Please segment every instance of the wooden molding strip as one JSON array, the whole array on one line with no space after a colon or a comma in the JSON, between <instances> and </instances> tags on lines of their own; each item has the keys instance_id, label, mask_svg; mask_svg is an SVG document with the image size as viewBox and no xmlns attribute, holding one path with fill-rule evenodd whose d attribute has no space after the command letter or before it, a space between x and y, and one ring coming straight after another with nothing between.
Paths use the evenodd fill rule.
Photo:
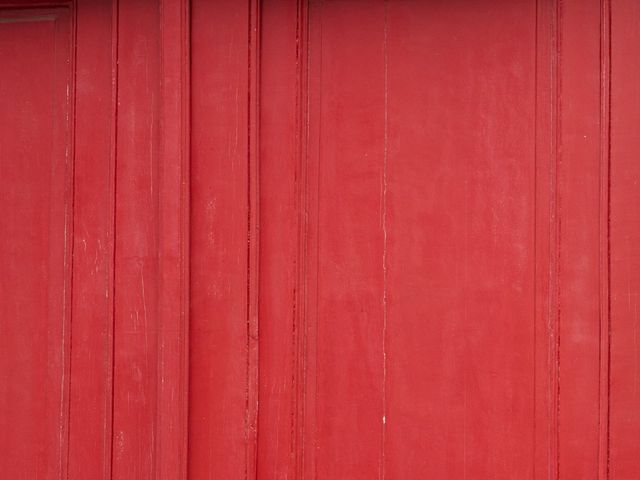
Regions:
<instances>
[{"instance_id":1,"label":"wooden molding strip","mask_svg":"<svg viewBox=\"0 0 640 480\"><path fill-rule=\"evenodd\" d=\"M161 0L161 57L160 142L159 167L159 275L158 376L156 463L156 478L164 480L178 480L187 478L188 378L189 251L189 4L188 0Z\"/></svg>"}]
</instances>

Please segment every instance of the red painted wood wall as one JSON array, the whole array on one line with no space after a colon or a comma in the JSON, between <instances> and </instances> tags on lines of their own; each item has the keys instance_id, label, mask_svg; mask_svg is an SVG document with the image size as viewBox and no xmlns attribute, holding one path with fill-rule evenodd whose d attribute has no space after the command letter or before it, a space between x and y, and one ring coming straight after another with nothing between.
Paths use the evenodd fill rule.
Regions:
<instances>
[{"instance_id":1,"label":"red painted wood wall","mask_svg":"<svg viewBox=\"0 0 640 480\"><path fill-rule=\"evenodd\" d=\"M632 480L640 477L640 4L633 0L411 1L297 0L0 0L0 477L14 479L196 480L203 479L437 479Z\"/></svg>"}]
</instances>

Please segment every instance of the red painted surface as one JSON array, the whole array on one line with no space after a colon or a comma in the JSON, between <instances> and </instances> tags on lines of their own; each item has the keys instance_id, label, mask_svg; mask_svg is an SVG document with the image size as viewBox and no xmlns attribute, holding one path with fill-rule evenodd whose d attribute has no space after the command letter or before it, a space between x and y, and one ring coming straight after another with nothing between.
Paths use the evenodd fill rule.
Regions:
<instances>
[{"instance_id":1,"label":"red painted surface","mask_svg":"<svg viewBox=\"0 0 640 480\"><path fill-rule=\"evenodd\" d=\"M243 478L247 472L248 410L248 287L248 99L248 4L244 2L210 2L203 0L192 3L191 56L192 60L191 215L191 267L189 423L189 469L191 478L206 478L212 471L224 478ZM219 18L218 28L210 28L210 18Z\"/></svg>"},{"instance_id":2,"label":"red painted surface","mask_svg":"<svg viewBox=\"0 0 640 480\"><path fill-rule=\"evenodd\" d=\"M610 273L611 315L609 432L610 436L610 478L635 478L640 470L640 458L636 439L640 430L640 313L640 252L638 248L640 237L640 164L638 157L640 138L634 128L640 120L640 85L634 80L640 72L640 63L628 59L640 52L640 32L637 27L640 22L640 6L633 2L628 2L618 5L614 4L611 13L611 93L610 108L611 116L610 159Z\"/></svg>"},{"instance_id":3,"label":"red painted surface","mask_svg":"<svg viewBox=\"0 0 640 480\"><path fill-rule=\"evenodd\" d=\"M633 0L454 1L248 0L243 2L196 0L84 0L52 2L1 0L0 5L0 413L0 470L5 478L90 479L520 479L640 479L640 275L640 165L639 8Z\"/></svg>"},{"instance_id":4,"label":"red painted surface","mask_svg":"<svg viewBox=\"0 0 640 480\"><path fill-rule=\"evenodd\" d=\"M57 477L62 475L62 461L66 454L62 440L68 433L68 420L65 413L68 408L70 295L72 153L69 149L71 125L69 121L71 77L71 25L68 11L51 9L35 11L30 15L15 11L4 16L0 32L0 60L7 69L0 87L2 135L0 210L2 293L0 316L2 320L0 381L2 386L1 447L7 454L3 455L2 469L7 476L17 478ZM18 46L15 39L23 36L29 40L20 47L20 56L13 53Z\"/></svg>"}]
</instances>

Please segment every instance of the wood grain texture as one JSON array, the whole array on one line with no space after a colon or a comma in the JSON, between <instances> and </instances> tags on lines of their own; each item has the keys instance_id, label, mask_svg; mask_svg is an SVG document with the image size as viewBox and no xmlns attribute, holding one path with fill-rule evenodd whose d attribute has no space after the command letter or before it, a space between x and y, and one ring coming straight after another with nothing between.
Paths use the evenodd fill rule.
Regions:
<instances>
[{"instance_id":1,"label":"wood grain texture","mask_svg":"<svg viewBox=\"0 0 640 480\"><path fill-rule=\"evenodd\" d=\"M534 373L535 397L533 409L534 434L533 438L534 448L533 478L556 479L558 474L558 395L559 389L558 340L558 273L559 235L557 183L558 155L557 145L558 125L558 19L558 3L554 1L537 2L536 35L536 57L535 182L535 324Z\"/></svg>"},{"instance_id":2,"label":"wood grain texture","mask_svg":"<svg viewBox=\"0 0 640 480\"><path fill-rule=\"evenodd\" d=\"M249 269L254 259L249 256L250 193L250 164L250 121L256 121L250 114L250 66L249 41L251 23L249 2L213 2L202 0L191 3L191 178L190 283L189 372L189 478L249 478L251 442L256 432L248 432L254 414L249 412L250 366L256 339L249 340L250 301Z\"/></svg>"},{"instance_id":3,"label":"wood grain texture","mask_svg":"<svg viewBox=\"0 0 640 480\"><path fill-rule=\"evenodd\" d=\"M389 6L389 99L388 222L389 226L388 413L388 477L424 475L464 478L526 478L532 476L535 387L535 225L536 195L535 186L536 13L535 6L525 1L477 7L456 5L439 8L408 2Z\"/></svg>"},{"instance_id":4,"label":"wood grain texture","mask_svg":"<svg viewBox=\"0 0 640 480\"><path fill-rule=\"evenodd\" d=\"M521 375L515 376L522 385L522 433L514 434L514 442L522 448L522 457L500 472L509 476L515 466L535 478L561 478L561 467L571 472L573 467L582 471L597 471L600 477L607 476L609 410L608 359L607 2L594 2L592 6L569 2L536 1L535 8L525 2L514 4L510 9L500 4L493 13L497 19L510 13L524 22L512 31L519 37L520 57L514 57L517 66L505 87L517 89L515 78L528 85L527 94L514 90L511 94L490 95L489 98L509 99L521 122L529 122L523 131L533 130L534 135L511 145L518 145L512 157L523 163L524 178L509 167L495 168L498 175L516 175L512 180L522 181L522 178L529 180L522 185L529 187L528 196L520 197L527 212L529 223L523 223L522 238L530 242L525 261L527 277L526 284L531 300L522 303L522 313L529 312L533 315L529 329L522 332L530 357L523 357ZM327 195L322 188L323 169L330 168L331 185L338 182L343 169L356 168L352 164L358 156L334 152L332 145L348 134L349 141L356 141L358 128L372 128L379 115L389 115L384 111L389 98L402 98L402 93L407 92L408 104L425 117L409 121L406 112L396 115L400 133L407 124L413 125L417 142L434 138L433 142L414 149L420 153L416 159L441 150L431 132L441 128L440 139L446 140L452 131L473 132L478 128L447 128L441 124L448 114L460 121L472 121L461 113L468 103L462 102L462 94L472 87L468 81L456 88L455 77L444 82L447 68L455 64L456 56L444 56L444 52L470 51L443 46L439 51L436 44L420 49L413 44L422 36L432 35L443 43L448 36L436 30L448 21L446 8L435 9L428 15L414 2L396 2L385 7L381 42L372 30L368 42L349 42L346 36L356 34L357 28L340 28L340 20L349 21L350 2L310 2L308 29L299 41L304 53L297 66L303 73L300 84L303 88L298 109L304 115L300 130L303 140L301 154L300 210L303 236L298 251L301 253L299 263L302 274L297 289L303 299L291 302L301 316L297 324L302 329L302 347L293 362L303 366L291 381L298 379L304 384L296 398L300 398L301 405L296 414L297 432L302 432L302 441L294 449L295 454L302 456L300 476L315 478L324 474L318 464L318 455L332 455L330 431L319 432L320 402L328 402L342 413L330 413L331 422L337 422L345 408L363 407L357 396L348 394L348 388L336 387L340 382L329 382L334 388L327 388L331 400L319 392L323 374L320 370L323 353L318 345L327 340L327 370L349 358L339 347L342 339L357 350L357 336L341 330L343 337L322 340L322 321L328 322L319 310L323 295L321 282L323 269L342 267L348 279L329 282L331 285L341 285L343 296L352 293L357 269L345 267L344 259L332 260L326 246L323 251L322 242L329 242L335 232L339 230L340 219L345 209L355 208L356 201L341 202L329 209L331 216L323 219L321 212L325 201L335 201L335 191ZM429 437L424 432L433 431L434 421L426 422L424 429L416 422L418 412L426 410L417 408L416 383L435 374L434 363L424 365L424 354L431 351L416 333L423 328L419 322L414 329L401 329L408 339L416 342L415 353L421 353L398 370L398 375L411 375L410 389L389 402L388 378L383 380L394 367L385 358L394 342L393 335L389 336L389 307L392 305L393 289L389 291L389 279L415 284L417 289L426 285L407 273L407 265L422 262L424 249L408 254L407 260L399 263L406 266L394 278L389 264L389 251L382 251L382 389L384 390L381 411L386 422L388 409L396 408L403 397L407 403L407 423L416 429L416 442L423 442ZM480 262L488 252L481 244L482 235L470 236L462 232L460 235L447 235L429 219L435 237L406 235L406 232L395 237L388 223L395 215L400 218L413 208L425 208L425 200L416 198L403 204L401 209L389 210L391 197L395 202L407 194L407 185L421 185L419 179L430 177L419 173L421 166L420 160L409 170L410 174L398 183L403 187L396 193L389 189L389 143L383 150L387 156L382 167L382 190L387 192L374 207L380 210L383 245L393 248L394 242L402 242L415 237L450 246L455 239L465 239L468 248L481 249L470 258ZM385 84L397 77L396 83L405 87L394 97L393 90L383 89L386 99L378 112L362 116L362 122L356 122L358 94L366 91L378 78L376 75L386 76ZM358 60L369 54L369 50L382 49L382 57L386 61L379 65L370 58L365 67L355 68L354 57L348 57L349 68L343 76L335 80L327 73L342 57L357 52ZM445 68L433 68L432 78L425 80L420 61L401 61L413 47L422 52L431 52L434 58L428 66L443 65ZM485 157L490 168L499 157L496 157L497 148L515 138L509 130L497 129L497 138L488 142L492 153ZM479 163L469 170L477 174L472 181L463 182L469 189L482 189L480 180L491 176L481 175L482 155L468 156ZM368 438L367 445L359 444L357 449L350 449L348 462L357 462L358 453L376 443L375 435L356 435L354 438ZM452 22L464 23L465 19L487 12L475 11L468 5L450 16ZM510 32L504 31L505 38L497 39L495 32L483 36L488 43L493 41L503 57L510 42L506 40ZM471 70L481 77L487 72L487 88L498 88L499 82L489 76L498 72L478 65ZM363 143L359 155L380 139L394 142L385 126L383 133L369 136L366 143ZM380 457L385 459L389 442L389 432L398 426L383 424ZM432 460L425 467L430 472L449 468L434 465L451 457L442 453L426 456ZM444 363L445 366L472 357L473 342ZM269 62L282 73L285 67L273 52L264 56L262 69L269 69ZM349 318L349 308L346 306L325 317L340 321L338 328L345 329L344 318ZM491 467L491 456L474 465L472 456L470 461L471 469L487 473L495 470ZM451 438L452 459L456 454L460 443L465 444L470 427L463 425L461 441ZM340 188L338 196L347 194L350 188L360 188L364 196L363 176ZM431 297L407 303L410 309L398 317L404 321L414 315L417 307ZM470 326L465 320L461 324L461 333L448 343L453 347L470 334ZM371 338L364 342L358 361L346 361L351 367L365 363ZM372 259L376 256L365 254L376 242L376 235L362 235L368 240L358 254ZM366 212L370 212L374 203L358 210L359 217L347 224L354 229L359 222L365 222ZM464 288L460 302L444 301L443 305L451 312L451 306L471 301L470 290ZM480 268L473 277L477 281L500 271L493 267ZM433 25L416 30L419 34L409 38L410 26L433 18ZM494 112L479 118L480 129L487 120L486 128L502 117ZM407 448L407 434L399 447L403 455L416 455L416 443ZM345 248L349 241L358 235L340 234L334 248ZM340 47L330 51L330 59L325 61L322 53L331 47L335 28ZM587 134L586 144L578 140L576 131L593 127L593 139ZM434 411L448 425L461 415L444 414L434 406ZM281 3L267 5L264 13L266 19L271 11L281 13L285 10ZM595 287L591 304L577 283ZM406 459L398 464L408 468L404 475L415 474L416 463ZM502 428L502 420L489 423L482 428L482 436L490 435L491 427ZM353 87L361 71L367 73L367 87ZM267 119L275 100L271 97L261 103ZM505 312L511 317L517 296L505 301ZM344 467L335 456L325 462L342 473ZM421 87L434 98L423 102L415 98ZM456 201L440 203L444 215L450 215ZM269 309L260 321L267 323L267 329L285 327L274 327ZM488 208L496 219L496 208L503 205L497 196ZM317 160L327 154L328 159L340 159L340 170L332 169L330 160ZM573 327L585 337L576 341L571 336L563 338ZM447 104L447 114L439 117L429 111ZM378 461L380 477L386 475L388 459ZM524 49L520 34L528 28L529 50ZM271 242L275 235L267 226L263 234L263 242ZM513 459L513 454L496 454L496 465L503 465L506 457ZM462 370L467 378L468 369L481 368L477 363L464 363ZM388 57L393 50L387 50L396 43L403 57ZM281 368L274 373L280 375L289 367L285 358L279 358ZM433 197L435 205L456 190L451 190ZM349 428L357 428L357 416L347 414ZM508 229L514 229L513 222L506 222L499 235L502 240ZM403 151L411 148L403 136L396 147ZM587 467L570 459L574 455L593 463ZM364 94L369 106L378 102L374 93ZM478 452L483 452L490 439L478 439ZM397 296L406 297L410 289L406 285L397 289ZM469 101L483 105L484 90ZM478 20L469 24L469 32L488 22ZM592 399L579 398L584 394L580 384L595 395ZM462 407L470 416L487 409ZM446 31L466 32L462 27L452 23ZM585 75L595 82L577 85L577 80ZM513 104L515 99L533 98L533 103ZM389 19L400 18L394 31L389 29ZM482 312L487 310L474 307L471 311L488 321ZM461 65L481 57L469 54L469 58L460 59ZM438 119L438 123L424 125L430 114ZM462 465L462 476L469 467L463 460L451 464ZM473 397L466 397L471 403L481 401L476 390ZM589 452L576 446L576 442L591 445ZM488 355L486 349L479 349L477 361ZM376 275L368 275L368 287L376 283ZM396 225L400 232L417 222ZM517 362L499 362L511 369L516 368ZM561 377L561 358L567 368L577 371L563 372ZM496 333L510 331L491 327L493 341ZM400 348L398 354L400 357L409 355L407 348ZM458 168L456 162L446 164L453 173ZM414 377L416 369L425 368L425 374ZM275 338L262 339L266 349ZM451 409L455 402L436 402ZM455 389L456 380L447 380L445 384ZM595 175L593 186L583 176ZM455 146L463 149L464 142L459 137ZM427 400L433 395L434 389L425 390ZM378 161L360 159L364 166ZM592 305L594 317L584 316ZM443 449L448 443L446 441L433 444ZM350 95L341 98L340 89L345 89ZM263 381L268 386L271 379L267 372ZM333 399L333 395L347 395L344 400ZM427 188L419 194L420 198L433 190ZM434 279L434 269L424 270L429 272L428 278ZM517 283L522 277L514 272L513 281ZM271 29L287 27L272 22ZM270 185L271 180L263 177L260 183ZM460 43L462 40L458 34L451 41ZM507 380L501 373L497 377L501 383ZM443 361L443 355L437 354L434 361ZM272 299L263 299L261 302L270 306ZM325 26L327 11L332 22ZM468 208L477 208L477 203L467 203ZM263 255L270 256L273 250L267 248ZM325 125L322 123L324 116L332 119ZM355 294L360 302L364 302L365 296ZM369 29L376 20L365 21ZM530 155L533 161L524 162L525 155ZM451 101L446 100L446 92L451 91ZM278 250L286 259L288 250ZM518 245L517 241L507 241L506 245ZM519 345L520 340L503 345ZM268 466L277 471L276 462ZM595 100L593 112L587 111ZM373 461L362 462L369 468ZM594 158L593 166L585 158ZM574 173L580 164L580 175ZM507 271L517 265L506 265ZM290 89L295 84L288 78ZM455 286L442 291L455 291ZM529 70L522 70L522 65L527 65ZM411 74L401 69L411 68ZM566 400L571 406L561 406ZM285 422L279 422L284 432ZM493 186L484 193L495 191ZM445 277L452 272L443 270ZM368 321L375 317L366 314ZM289 25L289 39L293 34ZM340 113L333 117L333 109ZM320 442L328 442L324 449ZM527 192L516 186L516 191ZM374 378L374 373L363 377ZM340 434L343 446L345 436ZM491 322L498 321L494 314ZM331 322L324 327L331 329ZM509 354L509 347L502 353ZM374 15L370 9L366 15ZM584 51L586 44L591 50ZM401 17L398 12L407 12ZM283 408L278 399L278 408ZM485 47L492 51L489 43ZM578 156L573 149L582 153ZM355 322L362 327L365 323ZM291 130L291 123L285 124ZM267 283L273 288L273 281Z\"/></svg>"},{"instance_id":5,"label":"wood grain texture","mask_svg":"<svg viewBox=\"0 0 640 480\"><path fill-rule=\"evenodd\" d=\"M73 479L98 478L111 480L112 439L113 359L114 253L116 94L117 69L116 64L116 10L113 2L88 0L76 3L76 64L75 117L80 120L75 122L74 243L72 313L72 333L70 401L69 460L68 478Z\"/></svg>"},{"instance_id":6,"label":"wood grain texture","mask_svg":"<svg viewBox=\"0 0 640 480\"><path fill-rule=\"evenodd\" d=\"M601 164L602 160L601 71L601 4L599 0L590 2L565 1L560 4L559 123L558 148L559 278L559 478L569 478L599 475L601 439L601 349L602 293L602 276Z\"/></svg>"},{"instance_id":7,"label":"wood grain texture","mask_svg":"<svg viewBox=\"0 0 640 480\"><path fill-rule=\"evenodd\" d=\"M188 403L188 327L189 299L189 203L190 195L189 186L190 116L189 103L190 59L189 2L182 0L162 0L160 7L161 54L160 93L160 148L158 164L159 234L159 289L157 433L156 442L156 479L175 480L187 480Z\"/></svg>"},{"instance_id":8,"label":"wood grain texture","mask_svg":"<svg viewBox=\"0 0 640 480\"><path fill-rule=\"evenodd\" d=\"M424 472L443 474L449 455L433 452L431 456L423 448L456 448L462 444L468 427L460 423L460 438L447 441L432 439L425 432L436 435L437 417L448 423L464 417L438 411L435 404L454 408L455 402L436 399L433 385L421 392L418 385L437 374L436 361L444 362L443 367L469 356L469 352L452 353L451 361L429 343L437 317L424 291L408 300L412 285L420 290L421 263L432 257L425 253L437 247L422 247L418 252L402 242L442 242L452 248L455 237L464 240L464 233L447 235L428 215L431 230L439 234L409 233L425 223L409 215L413 208L424 209L430 204L418 197L433 191L434 207L447 204L446 216L457 204L464 208L466 202L436 200L438 187L455 192L436 175L428 159L447 158L437 140L448 138L446 133L436 134L438 127L462 132L476 130L476 127L454 128L442 123L437 105L450 105L442 96L448 85L453 96L462 92L453 82L458 68L454 58L439 58L433 39L447 39L437 28L454 28L445 21L466 22L465 13L448 17L446 9L423 10L429 7L408 2L386 6L381 2L369 10L360 28L346 27L342 23L362 14L358 3L312 3L309 46L309 266L305 280L309 293L306 323L318 349L308 361L306 474L311 478L340 475L347 470L353 478L415 474L420 471L418 457L431 459ZM529 50L523 50L516 62L524 61L529 71L520 74L531 95L523 95L515 90L510 98L534 99L535 9L513 7L514 14L530 29ZM526 182L518 190L530 193L522 208L530 208L529 223L523 223L523 232L533 242L533 162L521 162ZM533 438L531 411L524 407L533 403L533 376L522 385L523 431L529 431L527 438ZM531 471L533 445L513 436L530 464L514 459L524 472ZM411 61L411 51L432 52L433 61ZM443 307L461 306L468 294L461 290L461 301L443 299ZM479 463L468 472L493 472L487 463ZM464 457L450 457L463 476ZM435 98L416 99L416 92L431 91ZM532 359L523 360L523 370L533 374ZM459 172L452 161L443 163L450 167L453 182ZM532 319L529 330L529 352L534 350ZM522 121L534 122L533 104L525 103L531 114ZM533 270L530 267L528 287L533 300ZM426 323L419 320L431 310L436 317ZM438 178L438 185L423 185L422 180ZM419 407L421 401L434 402L434 409ZM371 198L366 173L372 168ZM455 377L441 380L456 389ZM446 278L457 269L442 269L442 275ZM433 254L434 261L450 258L443 254ZM405 198L415 182L415 196ZM468 22L483 24L482 21L471 21L474 12L468 12ZM482 407L468 410L469 415L485 410ZM429 41L429 49L419 47L420 41ZM424 267L434 280L434 267ZM527 139L533 156L533 135ZM478 453L486 443L478 438ZM421 421L415 415L434 415ZM460 83L469 78L460 71ZM464 395L460 396L460 408L464 410ZM493 268L479 267L484 275ZM435 361L424 360L431 351ZM476 182L461 182L476 189ZM468 325L461 319L461 334ZM481 248L474 236L473 248ZM533 312L533 304L521 310ZM402 322L393 327L392 317ZM428 27L420 23L433 19ZM409 431L415 429L415 443Z\"/></svg>"},{"instance_id":9,"label":"wood grain texture","mask_svg":"<svg viewBox=\"0 0 640 480\"><path fill-rule=\"evenodd\" d=\"M636 128L640 119L640 86L636 80L640 71L638 52L640 48L640 32L637 27L640 21L640 5L630 0L615 0L610 2L611 13L610 142L610 238L610 373L609 430L610 440L609 479L635 478L640 470L640 457L636 440L640 434L640 321L639 313L640 291L640 254L638 248L640 233L640 165L637 158L640 141Z\"/></svg>"},{"instance_id":10,"label":"wood grain texture","mask_svg":"<svg viewBox=\"0 0 640 480\"><path fill-rule=\"evenodd\" d=\"M309 58L310 94L315 110L309 112L309 133L317 140L317 148L308 152L310 188L313 192L314 211L309 220L316 226L311 231L315 262L306 274L315 278L308 291L315 299L313 314L315 366L306 379L315 385L308 394L313 395L315 439L304 451L314 458L314 479L341 476L356 478L378 477L381 468L383 361L382 343L383 311L383 237L381 200L384 153L384 4L376 2L363 11L356 2L316 3L309 11L312 28L318 29L319 37L310 38Z\"/></svg>"},{"instance_id":11,"label":"wood grain texture","mask_svg":"<svg viewBox=\"0 0 640 480\"><path fill-rule=\"evenodd\" d=\"M555 480L580 478L635 479L640 475L640 369L638 312L639 168L638 8L633 0L547 0L426 2L417 0L132 0L0 0L0 125L0 378L0 469L13 478L192 479L477 478Z\"/></svg>"},{"instance_id":12,"label":"wood grain texture","mask_svg":"<svg viewBox=\"0 0 640 480\"><path fill-rule=\"evenodd\" d=\"M67 475L67 454L69 446L69 377L73 233L74 229L73 188L73 140L74 106L73 17L70 8L61 8L16 10L0 9L0 61L6 70L0 85L2 138L0 158L1 236L0 255L1 285L0 316L2 320L0 368L2 391L0 414L2 458L0 468L8 477L59 478Z\"/></svg>"},{"instance_id":13,"label":"wood grain texture","mask_svg":"<svg viewBox=\"0 0 640 480\"><path fill-rule=\"evenodd\" d=\"M298 346L300 341L298 276L299 272L299 218L298 188L300 184L299 145L301 140L299 117L299 33L297 19L299 6L296 2L277 0L262 2L260 60L260 190L259 194L260 224L259 368L260 372L259 398L257 478L296 478L296 436L298 366Z\"/></svg>"},{"instance_id":14,"label":"wood grain texture","mask_svg":"<svg viewBox=\"0 0 640 480\"><path fill-rule=\"evenodd\" d=\"M160 21L158 3L152 0L142 0L133 2L120 2L118 9L118 89L115 213L115 289L113 443L112 477L116 480L134 478L154 478L156 470L156 448L158 404L158 341L160 302L159 229L160 210L158 192L159 188L160 120Z\"/></svg>"},{"instance_id":15,"label":"wood grain texture","mask_svg":"<svg viewBox=\"0 0 640 480\"><path fill-rule=\"evenodd\" d=\"M247 100L248 104L247 173L247 204L248 208L247 231L247 361L246 424L246 479L257 478L259 385L259 302L260 274L259 266L260 254L260 172L261 165L260 154L260 113L261 64L262 12L260 0L249 0L248 66L248 85Z\"/></svg>"}]
</instances>

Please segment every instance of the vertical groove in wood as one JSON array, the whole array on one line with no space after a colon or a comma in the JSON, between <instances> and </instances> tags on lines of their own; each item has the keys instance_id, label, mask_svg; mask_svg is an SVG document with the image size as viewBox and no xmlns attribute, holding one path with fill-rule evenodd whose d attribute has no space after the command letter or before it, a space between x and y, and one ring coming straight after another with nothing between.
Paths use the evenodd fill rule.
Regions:
<instances>
[{"instance_id":1,"label":"vertical groove in wood","mask_svg":"<svg viewBox=\"0 0 640 480\"><path fill-rule=\"evenodd\" d=\"M554 418L553 411L554 377L551 371L554 353L553 343L555 336L553 326L555 321L553 297L555 264L553 255L555 248L554 210L556 185L555 178L555 130L553 126L556 119L555 79L556 65L556 30L554 25L556 8L554 1L540 0L536 2L536 23L535 138L535 179L534 262L535 268L534 291L535 298L534 329L534 386L533 425L534 465L533 478L552 480L553 474L552 459L554 455Z\"/></svg>"},{"instance_id":2,"label":"vertical groove in wood","mask_svg":"<svg viewBox=\"0 0 640 480\"><path fill-rule=\"evenodd\" d=\"M557 480L559 476L559 426L560 352L559 307L560 285L559 281L560 232L561 228L560 201L558 182L560 130L560 91L561 85L560 74L561 52L561 17L562 9L561 0L552 0L548 2L549 12L550 56L549 60L550 102L551 108L547 126L550 136L550 157L548 169L549 181L549 189L548 220L549 224L548 269L547 327L548 355L547 363L548 391L547 404L548 422L548 480Z\"/></svg>"},{"instance_id":3,"label":"vertical groove in wood","mask_svg":"<svg viewBox=\"0 0 640 480\"><path fill-rule=\"evenodd\" d=\"M319 126L321 93L320 88L322 33L321 21L322 15L322 0L301 0L300 19L300 132L300 266L299 297L300 360L298 394L298 440L297 449L299 457L297 466L298 479L317 479L316 456L317 355L318 251L318 223L320 136Z\"/></svg>"},{"instance_id":4,"label":"vertical groove in wood","mask_svg":"<svg viewBox=\"0 0 640 480\"><path fill-rule=\"evenodd\" d=\"M308 92L307 93L308 12L308 2L304 0L297 0L296 53L297 76L296 81L296 145L298 160L298 171L296 177L297 183L296 187L298 224L298 278L295 296L294 336L293 336L295 360L294 375L294 417L292 426L294 457L294 471L298 479L304 478L305 440L306 360L307 347L306 342L306 310L307 228L308 188L307 167L307 133L308 122L306 121Z\"/></svg>"},{"instance_id":5,"label":"vertical groove in wood","mask_svg":"<svg viewBox=\"0 0 640 480\"><path fill-rule=\"evenodd\" d=\"M536 4L536 74L535 167L535 180L534 261L535 267L534 292L535 296L534 355L534 397L533 414L534 462L533 479L557 480L558 476L558 460L559 350L558 328L559 304L558 293L559 243L558 186L557 182L559 102L558 92L559 80L559 2L555 0L539 0Z\"/></svg>"},{"instance_id":6,"label":"vertical groove in wood","mask_svg":"<svg viewBox=\"0 0 640 480\"><path fill-rule=\"evenodd\" d=\"M112 479L114 455L114 385L115 373L114 369L115 347L115 267L116 263L115 248L116 220L116 187L117 155L118 83L119 2L119 0L113 0L112 4L111 33L111 106L112 117L110 139L109 191L108 206L109 230L108 241L109 257L110 261L107 273L106 296L108 300L108 320L109 324L105 341L107 381L105 387L106 413L104 433L105 439L104 443L105 453L104 476L105 480Z\"/></svg>"},{"instance_id":7,"label":"vertical groove in wood","mask_svg":"<svg viewBox=\"0 0 640 480\"><path fill-rule=\"evenodd\" d=\"M74 200L75 136L76 76L76 14L77 10L75 0L62 15L69 18L67 27L60 25L60 16L56 16L56 28L68 28L69 37L67 99L65 106L66 119L65 132L65 145L68 146L65 153L65 195L64 224L65 228L64 251L64 271L62 337L62 367L60 427L60 476L61 480L68 477L69 464L70 398L71 325L73 313L72 306L74 243Z\"/></svg>"},{"instance_id":8,"label":"vertical groove in wood","mask_svg":"<svg viewBox=\"0 0 640 480\"><path fill-rule=\"evenodd\" d=\"M611 69L611 9L610 0L601 0L601 10L600 27L601 31L600 72L601 85L600 96L600 137L600 254L600 346L599 353L600 357L599 388L599 454L598 463L599 467L598 478L603 480L609 478L609 424L610 382L609 378L610 366L610 339L611 335L610 318L610 167L610 138L611 130L610 113L611 99L610 95Z\"/></svg>"},{"instance_id":9,"label":"vertical groove in wood","mask_svg":"<svg viewBox=\"0 0 640 480\"><path fill-rule=\"evenodd\" d=\"M259 201L259 120L260 68L260 0L249 0L248 63L248 140L248 166L247 191L248 197L247 240L248 244L247 255L247 380L246 405L246 479L257 479L257 429L259 377L258 352L259 306Z\"/></svg>"},{"instance_id":10,"label":"vertical groove in wood","mask_svg":"<svg viewBox=\"0 0 640 480\"><path fill-rule=\"evenodd\" d=\"M561 58L561 34L562 0L554 0L553 27L552 35L553 39L552 54L552 82L553 86L552 95L553 111L551 125L552 131L553 157L551 167L551 201L550 218L551 223L550 280L549 311L550 347L550 361L549 365L550 385L550 441L549 476L550 480L557 480L560 474L559 455L559 420L560 370L560 332L559 327L560 305L559 262L561 239L561 232L560 197L558 185L559 154L561 133L560 114L560 102L561 80L560 76Z\"/></svg>"},{"instance_id":11,"label":"vertical groove in wood","mask_svg":"<svg viewBox=\"0 0 640 480\"><path fill-rule=\"evenodd\" d=\"M181 316L183 320L181 324L183 340L180 353L181 371L180 382L182 390L181 404L179 410L183 423L181 428L179 441L182 452L180 459L181 464L178 472L184 479L188 479L188 416L189 412L188 403L189 381L189 322L190 300L190 161L190 98L190 70L191 66L190 45L190 0L183 0L182 4L181 41L182 48L181 57L181 82L183 89L181 101L182 129L181 134L183 141L181 146L182 150L181 219L182 242L180 246L181 270Z\"/></svg>"},{"instance_id":12,"label":"vertical groove in wood","mask_svg":"<svg viewBox=\"0 0 640 480\"><path fill-rule=\"evenodd\" d=\"M559 308L559 223L558 204L559 200L557 172L558 166L559 110L559 2L555 0L541 0L537 2L536 26L536 63L535 178L534 262L535 266L534 292L535 296L534 357L534 397L533 414L534 464L533 478L538 479L557 480L559 450L558 443L559 369L559 330L558 326Z\"/></svg>"},{"instance_id":13,"label":"vertical groove in wood","mask_svg":"<svg viewBox=\"0 0 640 480\"><path fill-rule=\"evenodd\" d=\"M188 371L189 231L189 6L188 0L162 0L160 4L161 66L161 146L159 160L159 251L160 267L159 292L157 433L155 459L155 479L178 480L187 478Z\"/></svg>"}]
</instances>

